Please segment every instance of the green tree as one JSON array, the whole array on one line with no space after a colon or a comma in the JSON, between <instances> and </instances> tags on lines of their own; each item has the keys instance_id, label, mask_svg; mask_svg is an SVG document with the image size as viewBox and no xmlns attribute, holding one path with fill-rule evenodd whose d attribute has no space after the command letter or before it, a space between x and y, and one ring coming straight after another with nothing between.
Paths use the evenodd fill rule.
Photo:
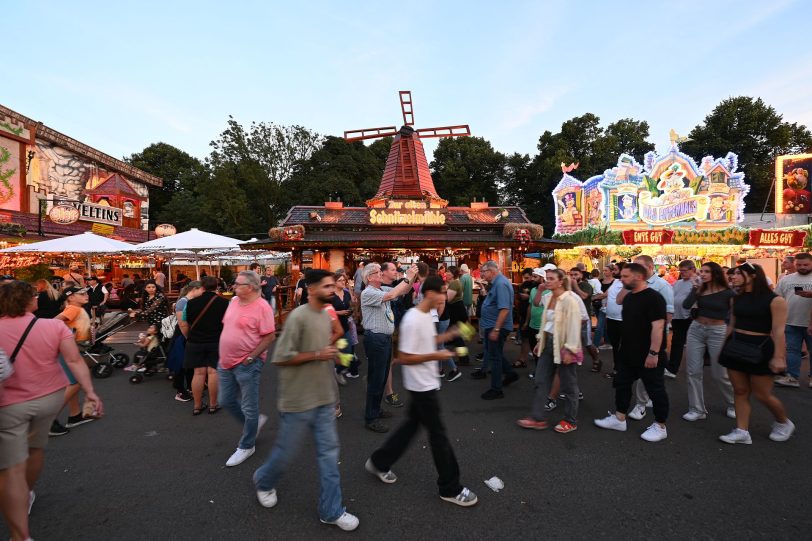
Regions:
<instances>
[{"instance_id":1,"label":"green tree","mask_svg":"<svg viewBox=\"0 0 812 541\"><path fill-rule=\"evenodd\" d=\"M155 222L165 215L164 211L174 195L180 192L193 190L196 185L208 177L208 170L201 161L187 153L167 143L159 142L150 145L140 152L125 158L126 162L140 169L163 179L163 187L149 187L150 209L150 219ZM167 220L176 225L177 221ZM174 219L174 212L169 216Z\"/></svg>"},{"instance_id":2,"label":"green tree","mask_svg":"<svg viewBox=\"0 0 812 541\"><path fill-rule=\"evenodd\" d=\"M812 151L812 134L805 126L784 121L782 116L759 98L740 96L724 100L706 117L703 123L695 127L689 134L689 139L679 147L698 161L705 156L720 157L731 151L737 154L739 159L739 169L745 172L745 181L750 184L751 190L746 200L751 209L760 210L768 202L768 209L772 209L774 202L766 200L773 180L775 159L778 155Z\"/></svg>"},{"instance_id":3,"label":"green tree","mask_svg":"<svg viewBox=\"0 0 812 541\"><path fill-rule=\"evenodd\" d=\"M449 205L468 206L474 197L487 200L490 204L497 205L502 203L501 193L505 182L506 170L506 156L492 147L491 143L480 137L463 137L461 138L445 138L440 141L430 165L435 186L439 195L449 201Z\"/></svg>"}]
</instances>

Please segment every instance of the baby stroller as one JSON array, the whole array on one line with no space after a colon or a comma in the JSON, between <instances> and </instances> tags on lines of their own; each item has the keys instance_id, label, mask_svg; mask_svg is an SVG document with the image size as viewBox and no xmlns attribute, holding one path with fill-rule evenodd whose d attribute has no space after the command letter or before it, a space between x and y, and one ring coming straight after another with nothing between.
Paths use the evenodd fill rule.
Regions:
<instances>
[{"instance_id":1,"label":"baby stroller","mask_svg":"<svg viewBox=\"0 0 812 541\"><path fill-rule=\"evenodd\" d=\"M116 332L129 325L127 313L117 313L110 318L102 326L91 326L91 341L79 343L80 352L94 377L103 379L111 376L114 368L122 368L131 362L128 355L116 351L111 347L104 344L104 340Z\"/></svg>"},{"instance_id":2,"label":"baby stroller","mask_svg":"<svg viewBox=\"0 0 812 541\"><path fill-rule=\"evenodd\" d=\"M159 342L152 350L143 349L139 350L134 356L133 362L142 365L136 372L129 377L130 384L139 384L143 382L146 377L150 377L157 373L164 371L168 358L166 353L168 344L168 340L166 340L159 335Z\"/></svg>"}]
</instances>

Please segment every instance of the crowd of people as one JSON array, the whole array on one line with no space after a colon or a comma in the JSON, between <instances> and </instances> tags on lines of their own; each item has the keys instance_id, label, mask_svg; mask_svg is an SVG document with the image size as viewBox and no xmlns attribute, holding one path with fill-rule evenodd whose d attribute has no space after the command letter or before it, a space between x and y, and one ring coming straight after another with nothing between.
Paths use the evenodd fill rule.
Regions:
<instances>
[{"instance_id":1,"label":"crowd of people","mask_svg":"<svg viewBox=\"0 0 812 541\"><path fill-rule=\"evenodd\" d=\"M477 504L477 496L461 483L459 467L442 420L439 395L442 380L459 381L464 367L472 367L470 378L488 380L481 399L498 401L519 377L517 369L533 363L534 394L528 398L528 414L516 422L520 428L542 430L554 425L549 419L560 406L561 414L553 429L563 435L579 428L579 370L588 354L592 371L610 379L615 393L614 413L593 422L601 429L627 431L627 419L642 420L652 408L654 421L640 436L651 443L666 439L670 404L666 381L686 370L688 409L681 418L696 423L711 415L705 404L703 376L707 365L726 405L722 413L735 421L734 429L718 438L729 444L750 444L751 395L771 412L775 420L769 438L780 443L790 438L795 428L772 386L798 387L802 358L809 351L812 304L812 255L799 253L774 286L760 266L744 261L729 270L711 262L682 261L673 285L657 274L652 258L642 255L627 263L613 263L591 274L581 265L567 271L550 264L524 272L517 303L513 285L492 260L471 272L467 265L431 268L423 262L404 267L392 262L362 262L352 279L345 271L306 270L292 293L295 306L278 334L275 314L279 282L272 272L242 271L234 278L231 301L218 294L219 279L207 276L184 284L177 302L171 307L158 280L144 282L133 314L151 327L142 340L146 349L159 334L171 334L166 362L176 400L192 403L192 416L228 411L243 427L235 450L224 460L227 467L237 467L254 455L257 436L269 419L259 409L260 380L266 360L276 366L278 426L274 448L254 474L257 501L268 509L278 504L277 485L308 432L314 437L321 486L320 521L353 531L360 521L344 507L338 465L339 443L336 422L342 415L339 389L360 375L360 365L366 364L364 428L379 434L390 433L391 409L405 406L393 387L391 367L402 366L402 384L409 396L405 419L367 459L365 469L387 485L399 479L392 470L421 426L427 429L441 499L465 507ZM27 513L34 500L34 484L41 468L48 433L58 435L103 415L103 405L94 390L78 348L89 339L91 307L104 305L106 299L94 277L71 277L58 292L47 280L31 285L14 280L0 285L0 348L14 363L15 373L4 382L0 410L0 485L10 496L2 500L3 513L15 538L27 539ZM467 352L468 322L476 319L483 353L473 361ZM520 357L512 364L505 356L504 345L514 331ZM612 367L605 370L599 349L612 349ZM64 428L55 417L67 405L68 421ZM79 400L80 389L85 391L84 408ZM363 340L363 356L355 351Z\"/></svg>"}]
</instances>

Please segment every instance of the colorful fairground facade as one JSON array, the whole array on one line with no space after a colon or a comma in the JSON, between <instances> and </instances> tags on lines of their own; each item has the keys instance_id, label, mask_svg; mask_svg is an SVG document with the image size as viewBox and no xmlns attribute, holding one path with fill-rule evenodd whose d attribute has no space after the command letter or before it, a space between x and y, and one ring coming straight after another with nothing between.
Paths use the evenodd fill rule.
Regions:
<instances>
[{"instance_id":1,"label":"colorful fairground facade","mask_svg":"<svg viewBox=\"0 0 812 541\"><path fill-rule=\"evenodd\" d=\"M583 181L576 178L577 164L562 165L563 177L552 193L555 202L556 238L577 244L575 248L554 251L557 260L565 269L581 261L594 268L613 260L627 259L640 254L649 254L668 272L673 272L677 263L683 259L712 260L728 266L741 257L764 263L769 275L777 273L777 261L786 253L802 249L806 245L807 228L767 229L748 229L740 226L744 219L745 197L750 191L743 172L738 171L738 156L731 151L721 158L703 157L699 163L681 151L673 138L670 149L664 156L652 151L645 155L643 165L627 154L621 155L614 167Z\"/></svg>"}]
</instances>

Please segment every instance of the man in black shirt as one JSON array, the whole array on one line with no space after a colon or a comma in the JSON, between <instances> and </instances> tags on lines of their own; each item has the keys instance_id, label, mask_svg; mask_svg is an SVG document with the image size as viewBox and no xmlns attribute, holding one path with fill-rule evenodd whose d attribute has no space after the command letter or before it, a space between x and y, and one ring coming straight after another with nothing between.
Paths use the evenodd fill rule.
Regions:
<instances>
[{"instance_id":1,"label":"man in black shirt","mask_svg":"<svg viewBox=\"0 0 812 541\"><path fill-rule=\"evenodd\" d=\"M92 314L91 309L96 308L96 317L101 321L105 312L106 304L108 297L108 293L96 276L91 276L87 278L88 292L89 303L85 305L85 309L90 316Z\"/></svg>"},{"instance_id":2,"label":"man in black shirt","mask_svg":"<svg viewBox=\"0 0 812 541\"><path fill-rule=\"evenodd\" d=\"M274 268L271 266L266 267L265 275L261 279L261 288L262 296L271 306L274 311L276 310L276 294L279 284L278 280L274 274Z\"/></svg>"},{"instance_id":3,"label":"man in black shirt","mask_svg":"<svg viewBox=\"0 0 812 541\"><path fill-rule=\"evenodd\" d=\"M209 413L214 414L220 409L217 403L218 380L217 369L219 358L219 342L223 327L222 321L229 304L227 300L217 294L218 278L210 276L200 279L205 292L198 297L189 300L179 325L180 330L187 340L185 351L184 368L188 370L193 369L192 390L194 405L193 415L198 415L203 412L202 394L208 376Z\"/></svg>"},{"instance_id":4,"label":"man in black shirt","mask_svg":"<svg viewBox=\"0 0 812 541\"><path fill-rule=\"evenodd\" d=\"M308 304L308 287L304 278L304 276L310 268L304 268L302 271L302 277L297 283L295 288L294 297L294 304L299 306Z\"/></svg>"},{"instance_id":5,"label":"man in black shirt","mask_svg":"<svg viewBox=\"0 0 812 541\"><path fill-rule=\"evenodd\" d=\"M630 407L633 383L638 379L642 381L653 402L655 421L640 437L646 441L655 442L665 439L667 435L665 424L668 415L669 403L664 383L664 367L667 361L663 331L667 315L665 301L659 293L649 288L646 280L648 273L646 268L636 263L625 265L621 273L621 280L626 291L622 301L621 337L614 380L616 413L601 419L596 419L595 424L601 428L626 431L626 413Z\"/></svg>"}]
</instances>

